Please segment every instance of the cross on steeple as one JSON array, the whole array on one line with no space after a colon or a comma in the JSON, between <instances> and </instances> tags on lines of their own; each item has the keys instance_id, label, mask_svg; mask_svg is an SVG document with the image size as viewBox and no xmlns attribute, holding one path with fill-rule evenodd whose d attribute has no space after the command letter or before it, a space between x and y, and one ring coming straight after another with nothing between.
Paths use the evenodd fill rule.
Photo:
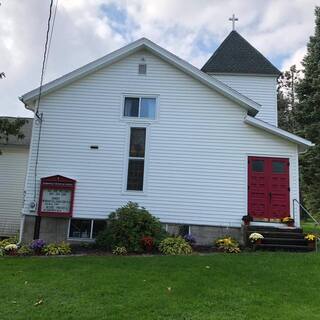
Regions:
<instances>
[{"instance_id":1,"label":"cross on steeple","mask_svg":"<svg viewBox=\"0 0 320 320\"><path fill-rule=\"evenodd\" d=\"M235 17L235 14L233 14L232 17L229 18L229 21L232 21L232 29L234 32L235 28L235 22L239 20L239 19Z\"/></svg>"}]
</instances>

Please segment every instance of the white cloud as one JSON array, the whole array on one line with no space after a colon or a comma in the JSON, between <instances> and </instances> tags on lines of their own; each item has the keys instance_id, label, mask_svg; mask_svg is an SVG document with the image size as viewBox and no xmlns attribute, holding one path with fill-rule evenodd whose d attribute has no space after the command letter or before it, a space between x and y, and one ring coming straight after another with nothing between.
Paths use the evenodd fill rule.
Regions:
<instances>
[{"instance_id":1,"label":"white cloud","mask_svg":"<svg viewBox=\"0 0 320 320\"><path fill-rule=\"evenodd\" d=\"M59 4L46 74L47 81L68 72L134 40L143 35L200 68L230 30L229 16L234 12L240 19L237 25L237 30L264 54L284 68L299 61L304 54L305 46L314 29L314 7L318 2L314 0L248 0L244 1L232 0L160 0L59 0ZM0 115L31 115L18 100L18 96L38 86L49 5L49 0L2 0L0 11L0 50L1 54L0 69L6 72L7 78L0 81Z\"/></svg>"},{"instance_id":2,"label":"white cloud","mask_svg":"<svg viewBox=\"0 0 320 320\"><path fill-rule=\"evenodd\" d=\"M285 70L289 70L292 65L296 65L297 69L299 70L303 69L302 65L301 64L302 60L306 54L306 47L304 46L297 50L288 58L283 61L281 69L285 71Z\"/></svg>"}]
</instances>

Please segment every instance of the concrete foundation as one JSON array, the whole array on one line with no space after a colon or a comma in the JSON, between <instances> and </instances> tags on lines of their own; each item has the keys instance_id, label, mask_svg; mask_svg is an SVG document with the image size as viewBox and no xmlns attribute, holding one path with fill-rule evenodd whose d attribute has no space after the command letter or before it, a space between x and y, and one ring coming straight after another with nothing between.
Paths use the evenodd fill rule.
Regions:
<instances>
[{"instance_id":1,"label":"concrete foundation","mask_svg":"<svg viewBox=\"0 0 320 320\"><path fill-rule=\"evenodd\" d=\"M241 243L243 242L242 232L241 228L230 227L212 226L202 226L190 225L190 232L196 240L196 244L201 245L213 245L215 241L219 238L226 236L230 236L235 239ZM179 235L179 227L182 225L174 224L167 224L166 227L167 232L173 235Z\"/></svg>"},{"instance_id":2,"label":"concrete foundation","mask_svg":"<svg viewBox=\"0 0 320 320\"><path fill-rule=\"evenodd\" d=\"M197 245L213 245L216 240L224 236L230 236L242 243L243 241L242 232L241 228L236 228L213 226L203 226L189 225L190 233L195 237ZM47 243L67 241L69 218L55 218L41 217L40 234L39 238L44 240ZM33 240L35 221L35 216L25 216L25 220L22 239L23 243L29 243ZM163 224L169 234L175 235L179 235L179 229L181 225L177 224Z\"/></svg>"},{"instance_id":3,"label":"concrete foundation","mask_svg":"<svg viewBox=\"0 0 320 320\"><path fill-rule=\"evenodd\" d=\"M44 240L47 243L61 242L67 240L67 236L69 220L68 218L57 218L41 217L40 232L39 238ZM25 216L25 220L22 239L22 243L29 243L33 240L34 232L35 220L35 216Z\"/></svg>"}]
</instances>

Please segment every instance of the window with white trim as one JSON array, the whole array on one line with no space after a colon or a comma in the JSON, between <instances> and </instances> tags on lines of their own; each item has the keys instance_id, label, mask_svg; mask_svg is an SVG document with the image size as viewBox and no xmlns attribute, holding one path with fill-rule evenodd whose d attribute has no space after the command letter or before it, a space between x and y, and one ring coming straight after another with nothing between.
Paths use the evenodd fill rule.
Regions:
<instances>
[{"instance_id":1,"label":"window with white trim","mask_svg":"<svg viewBox=\"0 0 320 320\"><path fill-rule=\"evenodd\" d=\"M123 116L123 117L128 118L137 118L154 120L156 119L156 115L157 101L155 97L125 97L124 101Z\"/></svg>"},{"instance_id":2,"label":"window with white trim","mask_svg":"<svg viewBox=\"0 0 320 320\"><path fill-rule=\"evenodd\" d=\"M68 238L72 239L91 240L95 239L98 233L104 229L106 225L106 220L81 219L70 219L69 231Z\"/></svg>"},{"instance_id":3,"label":"window with white trim","mask_svg":"<svg viewBox=\"0 0 320 320\"><path fill-rule=\"evenodd\" d=\"M129 155L127 173L127 183L126 190L131 191L143 191L144 177L145 154L146 136L146 127L131 127L130 130Z\"/></svg>"}]
</instances>

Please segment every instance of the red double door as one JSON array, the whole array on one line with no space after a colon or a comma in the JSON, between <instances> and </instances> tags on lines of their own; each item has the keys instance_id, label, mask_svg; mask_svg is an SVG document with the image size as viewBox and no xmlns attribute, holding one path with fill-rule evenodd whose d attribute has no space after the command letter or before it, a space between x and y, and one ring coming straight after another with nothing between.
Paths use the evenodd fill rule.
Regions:
<instances>
[{"instance_id":1,"label":"red double door","mask_svg":"<svg viewBox=\"0 0 320 320\"><path fill-rule=\"evenodd\" d=\"M248 162L248 214L257 220L277 220L290 215L290 207L289 168L289 159L283 158L257 157L249 157Z\"/></svg>"}]
</instances>

